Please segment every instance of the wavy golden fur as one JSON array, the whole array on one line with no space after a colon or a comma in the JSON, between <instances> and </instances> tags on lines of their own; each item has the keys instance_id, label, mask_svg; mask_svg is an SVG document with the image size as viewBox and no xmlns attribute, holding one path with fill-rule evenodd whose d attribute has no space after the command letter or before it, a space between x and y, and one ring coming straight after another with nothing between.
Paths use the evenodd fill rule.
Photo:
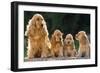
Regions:
<instances>
[{"instance_id":1,"label":"wavy golden fur","mask_svg":"<svg viewBox=\"0 0 100 73\"><path fill-rule=\"evenodd\" d=\"M74 41L73 36L71 34L67 34L64 40L64 56L69 57L76 57L77 52L76 51Z\"/></svg>"},{"instance_id":2,"label":"wavy golden fur","mask_svg":"<svg viewBox=\"0 0 100 73\"><path fill-rule=\"evenodd\" d=\"M60 30L56 29L52 35L51 40L51 53L52 57L59 57L63 56L63 37L62 39L63 34Z\"/></svg>"},{"instance_id":3,"label":"wavy golden fur","mask_svg":"<svg viewBox=\"0 0 100 73\"><path fill-rule=\"evenodd\" d=\"M87 36L85 31L81 31L77 33L76 36L76 40L80 41L79 42L79 47L78 56L81 57L90 57L90 44Z\"/></svg>"},{"instance_id":4,"label":"wavy golden fur","mask_svg":"<svg viewBox=\"0 0 100 73\"><path fill-rule=\"evenodd\" d=\"M42 15L40 14L36 14L29 20L25 34L28 38L28 48L27 46L28 50L27 53L29 60L30 58L39 57L48 57L49 52L51 45L50 40L49 42L48 34L49 36L47 28L46 23Z\"/></svg>"}]
</instances>

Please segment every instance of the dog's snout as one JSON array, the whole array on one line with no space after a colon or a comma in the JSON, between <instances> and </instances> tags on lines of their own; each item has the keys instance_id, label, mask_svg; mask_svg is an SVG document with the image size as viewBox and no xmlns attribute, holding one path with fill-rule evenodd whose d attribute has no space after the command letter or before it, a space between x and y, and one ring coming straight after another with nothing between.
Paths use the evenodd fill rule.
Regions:
<instances>
[{"instance_id":1,"label":"dog's snout","mask_svg":"<svg viewBox=\"0 0 100 73\"><path fill-rule=\"evenodd\" d=\"M68 45L70 43L68 40Z\"/></svg>"},{"instance_id":2,"label":"dog's snout","mask_svg":"<svg viewBox=\"0 0 100 73\"><path fill-rule=\"evenodd\" d=\"M62 39L60 36L60 41Z\"/></svg>"},{"instance_id":3,"label":"dog's snout","mask_svg":"<svg viewBox=\"0 0 100 73\"><path fill-rule=\"evenodd\" d=\"M43 28L43 23L41 25Z\"/></svg>"}]
</instances>

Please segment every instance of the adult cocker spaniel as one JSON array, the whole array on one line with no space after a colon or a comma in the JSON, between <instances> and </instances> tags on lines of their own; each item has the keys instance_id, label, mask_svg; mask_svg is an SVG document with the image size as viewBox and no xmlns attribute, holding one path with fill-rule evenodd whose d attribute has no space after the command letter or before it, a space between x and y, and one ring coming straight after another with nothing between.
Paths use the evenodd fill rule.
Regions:
<instances>
[{"instance_id":1,"label":"adult cocker spaniel","mask_svg":"<svg viewBox=\"0 0 100 73\"><path fill-rule=\"evenodd\" d=\"M28 48L27 53L28 59L36 58L39 57L39 58L42 57L43 58L44 57L48 57L50 48L51 48L51 44L49 40L48 35L49 35L48 32L46 24L46 22L41 14L34 14L32 18L29 20L25 34L26 37L27 35L28 39L28 45L27 50Z\"/></svg>"}]
</instances>

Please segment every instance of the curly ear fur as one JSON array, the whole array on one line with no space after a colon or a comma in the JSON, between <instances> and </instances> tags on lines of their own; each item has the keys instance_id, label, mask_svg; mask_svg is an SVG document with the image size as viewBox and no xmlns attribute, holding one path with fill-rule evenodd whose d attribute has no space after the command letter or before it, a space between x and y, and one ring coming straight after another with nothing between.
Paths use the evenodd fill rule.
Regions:
<instances>
[{"instance_id":1,"label":"curly ear fur","mask_svg":"<svg viewBox=\"0 0 100 73\"><path fill-rule=\"evenodd\" d=\"M32 27L31 21L30 19L26 28L25 35L26 36L28 36L30 31L31 25Z\"/></svg>"},{"instance_id":2,"label":"curly ear fur","mask_svg":"<svg viewBox=\"0 0 100 73\"><path fill-rule=\"evenodd\" d=\"M32 36L33 34L31 33L34 33L33 28L35 28L34 25L32 18L31 20L29 20L28 24L26 29L25 36Z\"/></svg>"},{"instance_id":3,"label":"curly ear fur","mask_svg":"<svg viewBox=\"0 0 100 73\"><path fill-rule=\"evenodd\" d=\"M54 33L51 38L51 43L54 44L56 39Z\"/></svg>"},{"instance_id":4,"label":"curly ear fur","mask_svg":"<svg viewBox=\"0 0 100 73\"><path fill-rule=\"evenodd\" d=\"M88 40L86 34L84 36L83 34L81 40L82 44L87 44Z\"/></svg>"},{"instance_id":5,"label":"curly ear fur","mask_svg":"<svg viewBox=\"0 0 100 73\"><path fill-rule=\"evenodd\" d=\"M44 20L43 30L44 28L46 33L45 33L48 37L49 34L47 29L46 22Z\"/></svg>"},{"instance_id":6,"label":"curly ear fur","mask_svg":"<svg viewBox=\"0 0 100 73\"><path fill-rule=\"evenodd\" d=\"M75 45L74 40L72 35L72 45L75 50Z\"/></svg>"},{"instance_id":7,"label":"curly ear fur","mask_svg":"<svg viewBox=\"0 0 100 73\"><path fill-rule=\"evenodd\" d=\"M73 44L73 49L75 49L75 44L73 39L72 46Z\"/></svg>"}]
</instances>

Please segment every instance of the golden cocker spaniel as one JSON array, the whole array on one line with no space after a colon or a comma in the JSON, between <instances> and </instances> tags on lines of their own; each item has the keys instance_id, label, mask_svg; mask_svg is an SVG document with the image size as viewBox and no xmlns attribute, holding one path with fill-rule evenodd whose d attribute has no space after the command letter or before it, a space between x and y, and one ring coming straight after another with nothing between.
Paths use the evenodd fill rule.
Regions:
<instances>
[{"instance_id":1,"label":"golden cocker spaniel","mask_svg":"<svg viewBox=\"0 0 100 73\"><path fill-rule=\"evenodd\" d=\"M77 38L75 39L79 41L79 47L78 56L81 57L90 57L90 44L87 36L85 31L81 31L77 33L75 38Z\"/></svg>"},{"instance_id":2,"label":"golden cocker spaniel","mask_svg":"<svg viewBox=\"0 0 100 73\"><path fill-rule=\"evenodd\" d=\"M46 23L42 15L40 14L34 14L34 16L29 20L25 34L28 38L28 48L27 46L28 49L27 54L29 59L35 58L40 57L38 58L43 57L48 57L49 52L51 45L50 40L49 42L48 34L49 36L47 28Z\"/></svg>"},{"instance_id":3,"label":"golden cocker spaniel","mask_svg":"<svg viewBox=\"0 0 100 73\"><path fill-rule=\"evenodd\" d=\"M77 52L76 51L74 41L73 36L71 34L67 34L64 40L64 56L69 57L76 57Z\"/></svg>"},{"instance_id":4,"label":"golden cocker spaniel","mask_svg":"<svg viewBox=\"0 0 100 73\"><path fill-rule=\"evenodd\" d=\"M63 55L63 37L62 39L63 34L60 30L56 29L53 34L51 38L51 53L52 57L62 57Z\"/></svg>"}]
</instances>

